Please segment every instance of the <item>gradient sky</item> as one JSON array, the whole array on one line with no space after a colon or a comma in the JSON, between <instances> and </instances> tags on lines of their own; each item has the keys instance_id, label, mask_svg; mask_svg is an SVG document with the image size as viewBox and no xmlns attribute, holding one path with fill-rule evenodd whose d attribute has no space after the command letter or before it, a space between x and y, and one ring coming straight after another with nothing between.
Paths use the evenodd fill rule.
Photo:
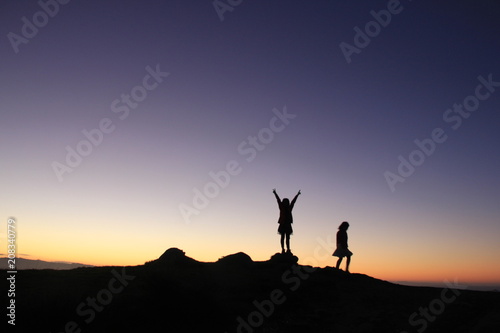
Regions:
<instances>
[{"instance_id":1,"label":"gradient sky","mask_svg":"<svg viewBox=\"0 0 500 333\"><path fill-rule=\"evenodd\" d=\"M169 247L179 247L196 260L211 261L242 250L256 260L265 260L279 250L278 209L272 193L274 187L282 197L292 197L300 188L303 194L295 205L292 249L303 264L334 266L334 241L338 225L345 220L350 221L349 246L354 253L351 270L387 280L430 281L455 280L468 283L500 283L500 154L500 86L481 87L479 77L500 83L499 3L493 0L461 1L402 0L398 7L395 1L244 1L219 16L211 1L69 1L50 17L40 13L42 6L36 2L9 0L0 4L0 113L0 170L1 244L5 244L7 218L16 217L18 225L17 252L27 258L70 261L98 265L137 265L157 258ZM53 163L66 164L67 147L86 149L84 132L98 128L103 121L111 128L72 171L57 177ZM370 41L346 59L340 43L355 45L356 26L364 32L366 24L375 20L371 13L389 8L394 11L387 26L371 31ZM397 174L401 156L408 160L411 154L420 165L391 191L384 173ZM439 127L446 137L423 161L414 140L426 140ZM217 191L188 221L179 208L193 205L196 189ZM225 186L214 189L210 173L225 170L229 161L238 167ZM466 100L474 110L457 126L457 113L446 113ZM142 87L145 76L157 69L164 74L157 80L146 78L147 91ZM133 93L142 101L128 106L121 97ZM24 26L35 18L40 26L36 33ZM285 110L291 116L285 123L273 119ZM473 105L477 88L483 99Z\"/></svg>"}]
</instances>

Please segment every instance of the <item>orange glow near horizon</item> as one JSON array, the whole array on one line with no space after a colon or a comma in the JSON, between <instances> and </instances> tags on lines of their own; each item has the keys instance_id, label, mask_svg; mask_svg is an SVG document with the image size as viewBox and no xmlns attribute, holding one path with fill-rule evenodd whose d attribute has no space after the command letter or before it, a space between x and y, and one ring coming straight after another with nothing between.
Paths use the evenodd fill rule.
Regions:
<instances>
[{"instance_id":1,"label":"orange glow near horizon","mask_svg":"<svg viewBox=\"0 0 500 333\"><path fill-rule=\"evenodd\" d=\"M162 246L155 242L148 243L144 242L139 248L126 245L117 246L115 242L102 244L98 247L90 245L86 240L77 242L73 239L64 239L63 235L59 235L57 243L46 243L35 237L28 242L28 236L24 236L23 246L19 247L19 253L38 253L30 256L18 255L23 258L36 260L72 262L97 266L130 266L141 265L148 261L156 259L169 248L176 247L186 252L187 256L202 262L214 262L224 256L242 251L247 254L255 261L261 261L268 260L279 248L279 235L268 235L263 240L268 246L257 248L251 246L250 242L215 242L211 248L200 247L196 239L184 244L171 244ZM396 253L389 255L381 250L377 251L370 251L370 244L363 246L353 241L350 247L354 253L351 264L351 272L365 274L375 278L389 281L426 282L442 283L446 281L457 281L467 283L500 284L500 268L491 261L480 262L466 257L459 263L454 262L451 257L436 257L430 260L425 257L418 258ZM310 265L317 267L335 266L337 259L329 254L327 237L323 237L323 247L318 241L319 237L309 244L297 244L293 253L299 257L299 264ZM133 237L119 236L120 244L138 244ZM91 234L79 234L78 239L90 239ZM343 270L345 266L345 259L340 266ZM292 243L297 240L292 235Z\"/></svg>"},{"instance_id":2,"label":"orange glow near horizon","mask_svg":"<svg viewBox=\"0 0 500 333\"><path fill-rule=\"evenodd\" d=\"M280 250L276 219L278 213L273 200L266 200L258 210L241 205L243 213L237 210L222 210L214 205L215 209L204 211L202 216L189 225L179 220L178 211L162 217L158 214L143 215L142 210L128 212L126 218L113 222L111 213L100 215L94 212L83 217L69 210L64 212L64 218L53 218L47 223L34 223L39 219L34 213L16 217L18 221L17 253L21 257L51 261L73 262L98 266L133 266L157 259L169 248L175 247L185 251L187 256L202 262L214 262L224 256L239 252L247 253L254 261L265 261ZM329 195L319 195L316 200L302 201L295 214L294 233L291 239L293 253L299 257L299 264L318 267L335 266L337 258L330 256L335 248L335 238L338 225L348 215L351 226L348 231L350 248L353 254L350 271L389 281L406 281L439 282L456 280L471 283L483 283L500 284L500 245L496 238L498 227L493 223L481 229L481 242L477 241L474 226L442 224L432 224L435 218L434 212L411 219L406 212L393 210L389 213L380 210L376 201L365 207L372 216L364 216L353 207L345 207L334 220L317 213L329 203L325 199ZM231 197L228 207L235 207L240 203ZM476 246L464 246L470 238ZM448 220L459 221L459 216L451 216ZM0 241L5 242L5 233L0 233ZM405 223L396 224L389 221L400 221L404 219ZM426 226L420 221L432 221ZM345 268L345 260L340 268Z\"/></svg>"}]
</instances>

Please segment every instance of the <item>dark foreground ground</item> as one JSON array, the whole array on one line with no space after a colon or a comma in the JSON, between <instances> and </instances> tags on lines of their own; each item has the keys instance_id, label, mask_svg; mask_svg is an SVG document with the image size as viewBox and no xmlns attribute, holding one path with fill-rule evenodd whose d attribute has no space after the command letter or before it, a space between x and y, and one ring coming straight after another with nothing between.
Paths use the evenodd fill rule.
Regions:
<instances>
[{"instance_id":1,"label":"dark foreground ground","mask_svg":"<svg viewBox=\"0 0 500 333\"><path fill-rule=\"evenodd\" d=\"M275 255L267 262L254 262L245 254L241 253L225 257L215 263L201 263L187 257L179 249L169 249L158 259L141 266L80 268L67 271L45 270L19 271L16 277L16 332L243 332L437 332L500 332L500 293L424 287L412 287L397 285L359 274L350 274L328 267L322 269L296 265L297 258L290 255ZM5 322L10 318L3 315ZM9 290L6 283L3 290Z\"/></svg>"}]
</instances>

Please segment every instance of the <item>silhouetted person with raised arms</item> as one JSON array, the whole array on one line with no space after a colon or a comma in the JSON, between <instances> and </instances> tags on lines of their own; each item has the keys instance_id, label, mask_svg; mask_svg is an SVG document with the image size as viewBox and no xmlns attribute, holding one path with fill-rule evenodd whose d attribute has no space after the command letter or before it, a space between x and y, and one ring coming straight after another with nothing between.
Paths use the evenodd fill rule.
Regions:
<instances>
[{"instance_id":1,"label":"silhouetted person with raised arms","mask_svg":"<svg viewBox=\"0 0 500 333\"><path fill-rule=\"evenodd\" d=\"M339 231L337 232L336 239L337 247L332 255L339 257L335 268L339 269L342 261L343 257L347 257L346 266L346 272L349 272L349 268L351 257L353 254L348 248L348 242L347 229L349 228L349 224L347 221L343 221L339 227Z\"/></svg>"},{"instance_id":2,"label":"silhouetted person with raised arms","mask_svg":"<svg viewBox=\"0 0 500 333\"><path fill-rule=\"evenodd\" d=\"M280 211L280 216L278 221L279 225L278 232L281 236L280 245L281 243L282 253L285 253L284 242L286 237L287 252L291 254L290 245L290 236L293 232L292 226L293 220L292 214L292 210L297 199L301 193L300 189L291 202L286 197L282 201L276 192L276 189L272 189L277 201Z\"/></svg>"}]
</instances>

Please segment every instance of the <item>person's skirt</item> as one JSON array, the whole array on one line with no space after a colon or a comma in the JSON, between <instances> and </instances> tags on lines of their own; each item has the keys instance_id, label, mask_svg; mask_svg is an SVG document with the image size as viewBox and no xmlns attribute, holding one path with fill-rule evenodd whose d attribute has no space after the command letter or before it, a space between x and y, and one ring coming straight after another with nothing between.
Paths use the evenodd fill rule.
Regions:
<instances>
[{"instance_id":1,"label":"person's skirt","mask_svg":"<svg viewBox=\"0 0 500 333\"><path fill-rule=\"evenodd\" d=\"M287 234L291 235L293 232L292 225L289 223L282 223L279 225L278 232L280 234Z\"/></svg>"},{"instance_id":2,"label":"person's skirt","mask_svg":"<svg viewBox=\"0 0 500 333\"><path fill-rule=\"evenodd\" d=\"M332 256L343 257L349 257L353 255L353 254L349 249L341 248L337 248L332 255Z\"/></svg>"}]
</instances>

